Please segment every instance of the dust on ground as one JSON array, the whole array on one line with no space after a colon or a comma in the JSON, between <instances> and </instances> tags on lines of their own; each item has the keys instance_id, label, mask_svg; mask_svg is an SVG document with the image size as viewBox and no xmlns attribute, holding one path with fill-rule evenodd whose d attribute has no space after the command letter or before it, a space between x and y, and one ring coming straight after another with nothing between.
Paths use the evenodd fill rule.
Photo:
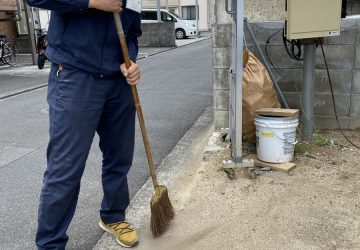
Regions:
<instances>
[{"instance_id":1,"label":"dust on ground","mask_svg":"<svg viewBox=\"0 0 360 250\"><path fill-rule=\"evenodd\" d=\"M160 237L154 240L150 237L147 220L140 234L142 240L136 249L168 249L172 250L213 249L306 249L360 249L360 151L351 146L345 141L340 133L335 131L322 131L312 144L301 143L293 161L297 164L297 168L289 174L275 171L255 171L259 176L255 179L250 179L247 170L236 170L236 179L230 180L222 169L223 161L230 159L230 152L228 148L189 159L187 163L193 165L191 172L187 172L185 176L171 189L171 198L176 211L176 217L168 231ZM345 131L346 135L356 144L360 145L360 131ZM245 144L245 152L252 153L253 147ZM219 147L227 147L226 143L219 143Z\"/></svg>"}]
</instances>

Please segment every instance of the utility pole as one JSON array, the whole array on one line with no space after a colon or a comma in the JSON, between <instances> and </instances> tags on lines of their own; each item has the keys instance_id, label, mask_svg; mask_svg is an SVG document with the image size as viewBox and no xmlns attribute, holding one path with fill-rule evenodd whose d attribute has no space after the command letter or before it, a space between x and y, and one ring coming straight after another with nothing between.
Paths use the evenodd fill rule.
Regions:
<instances>
[{"instance_id":1,"label":"utility pole","mask_svg":"<svg viewBox=\"0 0 360 250\"><path fill-rule=\"evenodd\" d=\"M199 9L198 0L195 0L195 4L196 16L196 25L197 31L196 31L197 33L198 38L200 36L199 31Z\"/></svg>"},{"instance_id":2,"label":"utility pole","mask_svg":"<svg viewBox=\"0 0 360 250\"><path fill-rule=\"evenodd\" d=\"M32 11L31 13L30 8L27 4L25 0L23 0L23 2L25 13L26 20L28 33L29 37L29 41L31 46L31 50L32 60L33 65L36 65L36 47L35 42L33 20L32 15Z\"/></svg>"},{"instance_id":3,"label":"utility pole","mask_svg":"<svg viewBox=\"0 0 360 250\"><path fill-rule=\"evenodd\" d=\"M156 0L157 10L157 21L160 22L161 20L160 5L160 0Z\"/></svg>"}]
</instances>

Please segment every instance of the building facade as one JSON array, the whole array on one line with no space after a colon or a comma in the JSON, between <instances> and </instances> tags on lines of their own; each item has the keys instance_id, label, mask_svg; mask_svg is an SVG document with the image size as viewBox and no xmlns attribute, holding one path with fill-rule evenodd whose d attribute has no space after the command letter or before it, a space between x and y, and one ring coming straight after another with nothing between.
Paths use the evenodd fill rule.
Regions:
<instances>
[{"instance_id":1,"label":"building facade","mask_svg":"<svg viewBox=\"0 0 360 250\"><path fill-rule=\"evenodd\" d=\"M17 35L16 21L14 21L16 10L17 12L17 7L16 0L0 0L0 34L6 35L7 36L11 38L16 38L18 34Z\"/></svg>"},{"instance_id":2,"label":"building facade","mask_svg":"<svg viewBox=\"0 0 360 250\"><path fill-rule=\"evenodd\" d=\"M168 9L172 11L184 19L191 20L196 20L196 0L160 0L160 7L164 9ZM198 0L199 10L199 31L206 31L210 30L210 22L209 7L208 0ZM142 8L156 8L156 0L142 0Z\"/></svg>"}]
</instances>

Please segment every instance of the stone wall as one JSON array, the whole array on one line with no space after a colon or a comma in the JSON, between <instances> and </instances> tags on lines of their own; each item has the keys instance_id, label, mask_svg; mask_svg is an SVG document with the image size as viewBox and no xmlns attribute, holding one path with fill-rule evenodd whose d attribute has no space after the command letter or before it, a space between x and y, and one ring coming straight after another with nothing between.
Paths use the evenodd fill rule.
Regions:
<instances>
[{"instance_id":1,"label":"stone wall","mask_svg":"<svg viewBox=\"0 0 360 250\"><path fill-rule=\"evenodd\" d=\"M142 23L142 30L143 34L142 35L139 39L139 46L156 47L171 47L176 46L175 41L175 32L174 23L172 22L156 22L152 23Z\"/></svg>"}]
</instances>

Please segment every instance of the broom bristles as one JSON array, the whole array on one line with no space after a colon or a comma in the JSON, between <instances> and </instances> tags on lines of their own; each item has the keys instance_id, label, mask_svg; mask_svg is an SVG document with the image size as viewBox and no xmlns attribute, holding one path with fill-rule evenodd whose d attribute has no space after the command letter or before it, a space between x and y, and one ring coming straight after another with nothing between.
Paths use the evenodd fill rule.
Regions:
<instances>
[{"instance_id":1,"label":"broom bristles","mask_svg":"<svg viewBox=\"0 0 360 250\"><path fill-rule=\"evenodd\" d=\"M152 233L154 237L158 236L165 231L170 222L174 217L174 210L172 205L169 199L168 192L165 186L158 186L155 188L155 192L151 200L151 215L150 228Z\"/></svg>"}]
</instances>

